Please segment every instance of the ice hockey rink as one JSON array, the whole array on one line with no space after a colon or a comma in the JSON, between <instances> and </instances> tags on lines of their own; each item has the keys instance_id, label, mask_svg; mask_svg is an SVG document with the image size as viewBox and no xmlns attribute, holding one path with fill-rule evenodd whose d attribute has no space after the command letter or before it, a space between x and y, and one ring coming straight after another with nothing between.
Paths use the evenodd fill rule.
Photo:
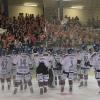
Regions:
<instances>
[{"instance_id":1,"label":"ice hockey rink","mask_svg":"<svg viewBox=\"0 0 100 100\"><path fill-rule=\"evenodd\" d=\"M74 90L72 95L68 94L68 85L66 80L66 88L64 93L62 95L60 92L60 88L57 86L56 88L50 89L49 88L48 93L42 96L39 95L39 89L37 83L37 82L34 78L33 82L34 90L34 94L30 94L29 90L25 91L18 91L17 95L13 95L13 89L12 87L10 91L9 91L5 89L6 90L2 92L0 89L0 100L100 100L100 94L98 94L98 92L100 89L98 87L95 79L94 76L89 76L88 86L87 88L83 87L85 88L78 88L79 83L75 82L77 83L74 83Z\"/></svg>"}]
</instances>

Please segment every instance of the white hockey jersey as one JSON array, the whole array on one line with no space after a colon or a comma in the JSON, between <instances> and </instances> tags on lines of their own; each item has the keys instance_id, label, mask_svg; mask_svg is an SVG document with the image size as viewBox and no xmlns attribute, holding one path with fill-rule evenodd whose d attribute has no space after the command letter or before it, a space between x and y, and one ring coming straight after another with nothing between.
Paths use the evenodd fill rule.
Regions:
<instances>
[{"instance_id":1,"label":"white hockey jersey","mask_svg":"<svg viewBox=\"0 0 100 100\"><path fill-rule=\"evenodd\" d=\"M11 69L12 61L10 56L3 56L1 57L0 58L0 74L8 74L9 73L10 75Z\"/></svg>"},{"instance_id":2,"label":"white hockey jersey","mask_svg":"<svg viewBox=\"0 0 100 100\"><path fill-rule=\"evenodd\" d=\"M11 57L12 62L13 64L13 59L15 59L17 55L12 54ZM16 70L16 66L13 66L12 64L11 68L12 72L14 70Z\"/></svg>"},{"instance_id":3,"label":"white hockey jersey","mask_svg":"<svg viewBox=\"0 0 100 100\"><path fill-rule=\"evenodd\" d=\"M38 66L38 60L39 56L38 53L34 53L32 56L34 68L37 68Z\"/></svg>"},{"instance_id":4,"label":"white hockey jersey","mask_svg":"<svg viewBox=\"0 0 100 100\"><path fill-rule=\"evenodd\" d=\"M15 59L13 61L13 65L14 63L17 67L16 68L17 73L24 74L31 72L30 71L30 66L32 63L28 55L24 54L20 54L22 55L17 55Z\"/></svg>"},{"instance_id":5,"label":"white hockey jersey","mask_svg":"<svg viewBox=\"0 0 100 100\"><path fill-rule=\"evenodd\" d=\"M91 57L91 54L87 52L84 52L81 54L82 58L82 68L90 68L90 66L86 66L85 63L90 62L91 64L91 59L90 61Z\"/></svg>"},{"instance_id":6,"label":"white hockey jersey","mask_svg":"<svg viewBox=\"0 0 100 100\"><path fill-rule=\"evenodd\" d=\"M51 57L49 56L45 56L42 54L38 56L36 63L36 64L38 68L40 62L42 62L46 65L45 66L49 68L51 65Z\"/></svg>"},{"instance_id":7,"label":"white hockey jersey","mask_svg":"<svg viewBox=\"0 0 100 100\"><path fill-rule=\"evenodd\" d=\"M83 61L82 60L82 53L81 52L76 54L77 58L77 60Z\"/></svg>"},{"instance_id":8,"label":"white hockey jersey","mask_svg":"<svg viewBox=\"0 0 100 100\"><path fill-rule=\"evenodd\" d=\"M94 57L92 59L92 64L95 70L100 70L100 53L96 53Z\"/></svg>"},{"instance_id":9,"label":"white hockey jersey","mask_svg":"<svg viewBox=\"0 0 100 100\"><path fill-rule=\"evenodd\" d=\"M57 68L57 63L61 63L61 60L63 58L59 55L54 55L54 68Z\"/></svg>"},{"instance_id":10,"label":"white hockey jersey","mask_svg":"<svg viewBox=\"0 0 100 100\"><path fill-rule=\"evenodd\" d=\"M74 55L66 55L64 58L63 57L61 62L63 71L68 72L74 72L76 68L77 62L77 57Z\"/></svg>"}]
</instances>

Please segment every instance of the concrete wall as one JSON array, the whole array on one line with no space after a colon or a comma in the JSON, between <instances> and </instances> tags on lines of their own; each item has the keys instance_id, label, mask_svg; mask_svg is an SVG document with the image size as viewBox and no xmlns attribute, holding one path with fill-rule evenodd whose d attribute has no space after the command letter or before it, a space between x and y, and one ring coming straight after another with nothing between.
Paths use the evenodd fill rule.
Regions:
<instances>
[{"instance_id":1,"label":"concrete wall","mask_svg":"<svg viewBox=\"0 0 100 100\"><path fill-rule=\"evenodd\" d=\"M24 13L32 14L36 15L41 14L39 15L43 14L43 10L42 7L37 7L39 6L35 7L31 7L21 6L14 6L16 5L12 6L14 5L9 5L9 16L18 16L18 14L23 12Z\"/></svg>"},{"instance_id":2,"label":"concrete wall","mask_svg":"<svg viewBox=\"0 0 100 100\"><path fill-rule=\"evenodd\" d=\"M94 11L94 15L93 13L94 17L96 17L98 16L99 20L100 18L100 8L95 8Z\"/></svg>"},{"instance_id":3,"label":"concrete wall","mask_svg":"<svg viewBox=\"0 0 100 100\"><path fill-rule=\"evenodd\" d=\"M81 21L85 23L88 19L93 17L94 15L93 10L89 9L73 9L69 8L68 10L68 8L64 8L63 15L64 13L64 17L66 15L72 17L79 16L80 20Z\"/></svg>"},{"instance_id":4,"label":"concrete wall","mask_svg":"<svg viewBox=\"0 0 100 100\"><path fill-rule=\"evenodd\" d=\"M66 8L64 5L63 16L64 16L66 15L72 17L79 16L80 20L85 23L89 18L96 17L98 16L100 19L100 9L99 4L100 6L100 0L98 0L99 2L94 3L90 1L92 0L88 0L84 3L83 1L84 6L85 4L87 8L83 9L72 9L67 7L70 6L68 7L72 6L68 3L67 5L66 3ZM40 1L39 3L40 5L36 7L27 7L20 5L24 3L22 2L35 1L39 1L37 0L19 0L17 3L17 0L7 0L12 2L9 3L9 15L12 16L18 16L18 13L24 12L25 13L33 13L35 15L39 14L43 14L42 2L43 1L39 0ZM53 16L57 16L58 12L57 13L58 7L58 5L56 1L54 0L44 0L45 10L45 15L47 19L51 18ZM13 5L13 4L17 4L18 5Z\"/></svg>"}]
</instances>

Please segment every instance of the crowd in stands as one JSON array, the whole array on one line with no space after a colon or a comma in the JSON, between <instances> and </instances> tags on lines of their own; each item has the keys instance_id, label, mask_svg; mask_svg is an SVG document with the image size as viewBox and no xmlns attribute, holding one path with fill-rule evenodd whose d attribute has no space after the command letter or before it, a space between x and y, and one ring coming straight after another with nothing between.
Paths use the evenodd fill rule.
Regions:
<instances>
[{"instance_id":1,"label":"crowd in stands","mask_svg":"<svg viewBox=\"0 0 100 100\"><path fill-rule=\"evenodd\" d=\"M28 43L28 45L33 46L36 40L40 40L40 38L44 32L45 21L43 17L43 16L36 15L38 16L34 17L34 14L26 14L25 17L23 13L20 13L18 17L12 17L12 18L4 16L5 15L0 14L0 28L7 29L7 30L6 34L1 34L0 37L0 47L4 48L8 48L13 49L15 45L17 48L20 47L21 43Z\"/></svg>"},{"instance_id":2,"label":"crowd in stands","mask_svg":"<svg viewBox=\"0 0 100 100\"><path fill-rule=\"evenodd\" d=\"M34 14L26 14L20 13L18 17L12 17L12 18L4 16L3 14L0 14L0 28L7 29L7 32L4 34L0 34L0 48L10 48L11 51L14 48L18 48L20 47L22 43L26 43L31 47L32 47L38 42L36 41L40 41L43 42L46 46L48 40L48 44L52 46L64 46L62 47L72 46L84 43L85 42L90 42L94 40L99 40L98 34L94 34L93 27L90 27L94 24L93 23L89 23L92 21L88 21L88 24L83 26L80 21L80 20L77 15L75 18L73 16L72 18L70 17L65 16L65 17L62 21L56 20L53 21L53 23L51 23L45 20L45 19L43 16L37 15L35 18Z\"/></svg>"},{"instance_id":3,"label":"crowd in stands","mask_svg":"<svg viewBox=\"0 0 100 100\"><path fill-rule=\"evenodd\" d=\"M47 27L47 31L49 32L49 36L51 32L52 33L51 37L52 41L56 41L54 43L56 44L57 42L59 46L63 45L64 46L74 46L79 45L83 43L88 43L99 42L100 38L99 40L98 31L97 33L94 29L94 27L82 24L79 19L77 15L74 19L74 17L70 18L72 17L65 17L61 22L61 24L55 23L46 25ZM49 38L50 40L50 37Z\"/></svg>"}]
</instances>

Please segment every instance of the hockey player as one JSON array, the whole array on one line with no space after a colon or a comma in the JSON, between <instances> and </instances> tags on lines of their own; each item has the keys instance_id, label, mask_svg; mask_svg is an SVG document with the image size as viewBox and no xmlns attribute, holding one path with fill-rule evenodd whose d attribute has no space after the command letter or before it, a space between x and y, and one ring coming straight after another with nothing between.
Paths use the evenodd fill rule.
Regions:
<instances>
[{"instance_id":1,"label":"hockey player","mask_svg":"<svg viewBox=\"0 0 100 100\"><path fill-rule=\"evenodd\" d=\"M48 55L49 54L43 54L45 55L41 54L40 54L37 61L37 65L38 65L36 69L36 73L39 87L40 87L40 95L44 95L42 94L47 93L48 79L49 79L48 72L48 68L50 65L50 61Z\"/></svg>"},{"instance_id":2,"label":"hockey player","mask_svg":"<svg viewBox=\"0 0 100 100\"><path fill-rule=\"evenodd\" d=\"M60 62L61 60L61 55L60 54L56 54L55 56L54 54L54 63L55 63L53 68L54 72L55 81L55 85L57 85L57 80L59 80L59 84L60 86L60 82L62 71L62 66Z\"/></svg>"},{"instance_id":3,"label":"hockey player","mask_svg":"<svg viewBox=\"0 0 100 100\"><path fill-rule=\"evenodd\" d=\"M81 72L82 60L81 51L77 51L77 65L76 74L75 78L76 77L75 79L79 81L80 81Z\"/></svg>"},{"instance_id":4,"label":"hockey player","mask_svg":"<svg viewBox=\"0 0 100 100\"><path fill-rule=\"evenodd\" d=\"M16 73L17 71L15 79L15 85L14 94L18 93L17 92L18 86L19 86L23 83L25 82L23 81L27 82L30 89L30 92L33 93L32 80L31 82L32 77L31 79L30 68L30 66L32 63L28 55L27 54L27 50L23 50L24 52L25 53L18 54L14 60L13 61L13 65L14 65L18 66L16 68Z\"/></svg>"},{"instance_id":5,"label":"hockey player","mask_svg":"<svg viewBox=\"0 0 100 100\"><path fill-rule=\"evenodd\" d=\"M54 76L55 77L54 73L54 69L53 69L55 65L55 60L51 52L50 51L48 56L50 63L49 61L50 64L48 68L49 77L48 84L48 85L50 88L54 88L55 83L54 85L55 78L54 80Z\"/></svg>"},{"instance_id":6,"label":"hockey player","mask_svg":"<svg viewBox=\"0 0 100 100\"><path fill-rule=\"evenodd\" d=\"M13 81L13 86L15 84L15 80L16 72L16 66L13 66L12 64L11 73L11 77ZM12 62L15 57L16 59L16 57L18 53L19 52L15 49L13 50L12 51L11 58Z\"/></svg>"},{"instance_id":7,"label":"hockey player","mask_svg":"<svg viewBox=\"0 0 100 100\"><path fill-rule=\"evenodd\" d=\"M77 61L75 56L76 55L72 54L72 49L68 49L68 54L63 57L61 62L62 66L63 73L61 77L61 84L60 82L61 86L61 92L64 92L65 81L67 77L68 78L69 86L69 92L72 93L73 91L73 82L74 76L74 72L76 68Z\"/></svg>"},{"instance_id":8,"label":"hockey player","mask_svg":"<svg viewBox=\"0 0 100 100\"><path fill-rule=\"evenodd\" d=\"M30 70L32 76L33 74L33 65L34 61L33 60L32 53L33 53L31 48L28 48L28 53L29 57L32 62L31 67L30 65Z\"/></svg>"},{"instance_id":9,"label":"hockey player","mask_svg":"<svg viewBox=\"0 0 100 100\"><path fill-rule=\"evenodd\" d=\"M7 56L7 52L4 48L2 51L2 54L0 58L0 77L2 88L3 91L4 89L5 80L7 80L8 88L8 90L10 90L11 84L11 74L10 76L11 72L10 74L11 70L11 63L12 65L10 57L11 56Z\"/></svg>"},{"instance_id":10,"label":"hockey player","mask_svg":"<svg viewBox=\"0 0 100 100\"><path fill-rule=\"evenodd\" d=\"M31 80L33 76L33 60L32 53L32 49L30 48L28 48L28 55L31 62L32 62L29 67L31 76ZM28 89L27 88L27 83L25 79L24 81L24 90Z\"/></svg>"},{"instance_id":11,"label":"hockey player","mask_svg":"<svg viewBox=\"0 0 100 100\"><path fill-rule=\"evenodd\" d=\"M95 53L92 57L92 64L95 70L95 77L97 81L99 87L100 89L100 51L99 53ZM100 90L99 93L100 95Z\"/></svg>"},{"instance_id":12,"label":"hockey player","mask_svg":"<svg viewBox=\"0 0 100 100\"><path fill-rule=\"evenodd\" d=\"M38 53L34 53L32 54L33 64L34 68L36 69L38 65L38 60L39 54Z\"/></svg>"},{"instance_id":13,"label":"hockey player","mask_svg":"<svg viewBox=\"0 0 100 100\"><path fill-rule=\"evenodd\" d=\"M88 84L87 85L88 77L88 72L91 66L90 61L91 56L89 52L85 51L83 51L81 55L82 57L82 61L81 70L80 79L80 83L79 87L85 86L85 88Z\"/></svg>"}]
</instances>

